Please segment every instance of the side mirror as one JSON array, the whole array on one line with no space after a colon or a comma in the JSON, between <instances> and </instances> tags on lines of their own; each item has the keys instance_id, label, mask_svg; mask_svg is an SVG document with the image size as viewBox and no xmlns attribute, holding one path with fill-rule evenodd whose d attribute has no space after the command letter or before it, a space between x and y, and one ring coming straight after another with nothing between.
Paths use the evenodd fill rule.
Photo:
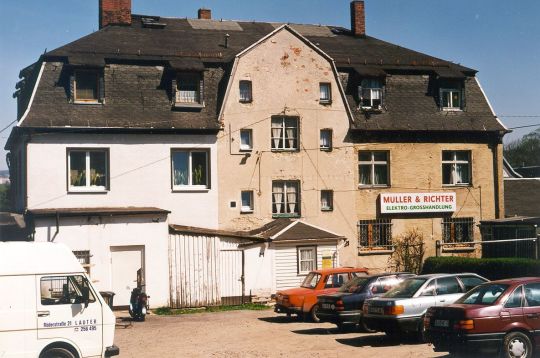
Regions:
<instances>
[{"instance_id":1,"label":"side mirror","mask_svg":"<svg viewBox=\"0 0 540 358\"><path fill-rule=\"evenodd\" d=\"M84 286L81 288L82 298L82 303L84 303L84 307L87 308L89 304L89 302L90 290L88 286Z\"/></svg>"}]
</instances>

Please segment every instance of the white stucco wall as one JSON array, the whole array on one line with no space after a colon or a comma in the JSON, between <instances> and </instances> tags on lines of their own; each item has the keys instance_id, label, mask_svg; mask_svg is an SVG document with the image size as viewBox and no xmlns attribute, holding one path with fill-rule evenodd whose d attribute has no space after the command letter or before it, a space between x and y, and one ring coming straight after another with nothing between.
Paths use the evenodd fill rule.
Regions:
<instances>
[{"instance_id":1,"label":"white stucco wall","mask_svg":"<svg viewBox=\"0 0 540 358\"><path fill-rule=\"evenodd\" d=\"M59 232L55 237L56 227L56 222L54 218L37 219L35 227L35 241L51 241L64 243L74 251L83 250L89 250L91 257L91 279L99 291L112 291L111 252L111 247L128 246L144 246L144 251L146 291L150 297L149 303L153 308L168 305L169 291L168 236L168 226L165 215L160 214L146 216L130 217L96 217L60 218Z\"/></svg>"},{"instance_id":2,"label":"white stucco wall","mask_svg":"<svg viewBox=\"0 0 540 358\"><path fill-rule=\"evenodd\" d=\"M149 206L170 210L169 223L210 228L217 228L218 199L217 194L217 153L214 135L183 135L69 134L40 134L33 136L28 146L28 209L49 208L106 207ZM72 193L67 190L67 148L109 148L110 190L102 193ZM171 149L177 148L210 149L210 190L173 192L171 186Z\"/></svg>"}]
</instances>

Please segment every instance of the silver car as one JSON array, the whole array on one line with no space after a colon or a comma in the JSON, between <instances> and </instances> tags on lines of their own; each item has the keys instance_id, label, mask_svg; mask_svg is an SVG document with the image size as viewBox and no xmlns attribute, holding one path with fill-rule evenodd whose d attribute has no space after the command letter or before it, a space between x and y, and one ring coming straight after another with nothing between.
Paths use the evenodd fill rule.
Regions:
<instances>
[{"instance_id":1,"label":"silver car","mask_svg":"<svg viewBox=\"0 0 540 358\"><path fill-rule=\"evenodd\" d=\"M428 308L432 306L444 306L453 303L468 291L476 286L488 281L488 280L474 273L463 273L459 274L437 274L421 275L407 279L381 297L366 300L363 307L365 324L371 329L385 332L388 336L398 335L402 333L418 333L420 338L423 339L423 317Z\"/></svg>"}]
</instances>

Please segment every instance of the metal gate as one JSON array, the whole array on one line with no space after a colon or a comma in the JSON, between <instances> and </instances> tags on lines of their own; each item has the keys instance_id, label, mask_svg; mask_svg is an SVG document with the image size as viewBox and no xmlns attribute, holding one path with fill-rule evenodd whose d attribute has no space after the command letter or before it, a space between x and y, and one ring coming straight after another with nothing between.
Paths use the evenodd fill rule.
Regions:
<instances>
[{"instance_id":1,"label":"metal gate","mask_svg":"<svg viewBox=\"0 0 540 358\"><path fill-rule=\"evenodd\" d=\"M243 304L245 301L245 296L244 292L245 288L244 273L244 264L245 262L243 250L220 250L220 289L221 303L224 305L232 305Z\"/></svg>"}]
</instances>

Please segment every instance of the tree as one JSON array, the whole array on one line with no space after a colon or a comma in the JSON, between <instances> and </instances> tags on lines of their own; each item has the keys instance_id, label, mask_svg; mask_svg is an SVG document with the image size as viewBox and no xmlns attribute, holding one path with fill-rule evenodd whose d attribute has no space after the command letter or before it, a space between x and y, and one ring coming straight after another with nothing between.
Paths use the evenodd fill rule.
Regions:
<instances>
[{"instance_id":1,"label":"tree","mask_svg":"<svg viewBox=\"0 0 540 358\"><path fill-rule=\"evenodd\" d=\"M0 184L0 211L10 211L11 207L9 200L9 184Z\"/></svg>"},{"instance_id":2,"label":"tree","mask_svg":"<svg viewBox=\"0 0 540 358\"><path fill-rule=\"evenodd\" d=\"M505 157L513 167L536 166L540 166L540 128L528 134L527 134L521 138L510 142L504 148L504 155Z\"/></svg>"},{"instance_id":3,"label":"tree","mask_svg":"<svg viewBox=\"0 0 540 358\"><path fill-rule=\"evenodd\" d=\"M418 274L422 268L423 259L425 252L424 238L421 232L414 228L409 230L393 240L394 246L394 250L389 260L389 265L393 271L400 272L410 272Z\"/></svg>"}]
</instances>

